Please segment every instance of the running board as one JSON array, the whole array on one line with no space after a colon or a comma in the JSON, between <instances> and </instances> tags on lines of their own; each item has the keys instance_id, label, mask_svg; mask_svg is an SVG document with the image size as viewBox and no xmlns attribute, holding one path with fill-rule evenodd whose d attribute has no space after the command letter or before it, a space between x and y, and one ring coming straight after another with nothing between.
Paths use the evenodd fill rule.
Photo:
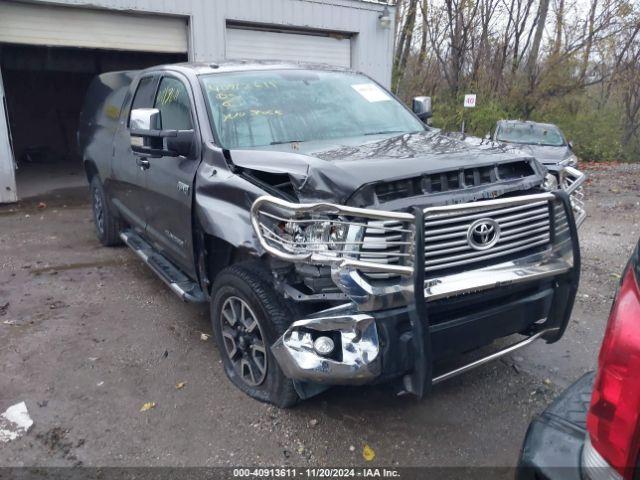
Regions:
<instances>
[{"instance_id":1,"label":"running board","mask_svg":"<svg viewBox=\"0 0 640 480\"><path fill-rule=\"evenodd\" d=\"M434 377L432 380L432 384L436 384L447 380L453 377L461 374L506 355L528 345L536 340L544 334L559 330L559 328L550 328L538 332L523 340L512 345L487 356L438 376Z\"/></svg>"},{"instance_id":2,"label":"running board","mask_svg":"<svg viewBox=\"0 0 640 480\"><path fill-rule=\"evenodd\" d=\"M207 301L206 296L198 284L194 282L162 255L154 250L152 246L144 240L136 233L129 229L120 232L120 237L126 245L134 251L160 278L176 294L185 302L194 303L203 303Z\"/></svg>"}]
</instances>

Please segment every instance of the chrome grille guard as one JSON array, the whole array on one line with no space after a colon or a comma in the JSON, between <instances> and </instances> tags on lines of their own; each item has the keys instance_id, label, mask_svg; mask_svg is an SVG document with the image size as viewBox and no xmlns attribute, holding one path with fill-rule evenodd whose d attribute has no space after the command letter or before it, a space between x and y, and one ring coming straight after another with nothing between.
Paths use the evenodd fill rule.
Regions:
<instances>
[{"instance_id":1,"label":"chrome grille guard","mask_svg":"<svg viewBox=\"0 0 640 480\"><path fill-rule=\"evenodd\" d=\"M560 186L570 197L571 206L574 212L576 225L580 228L587 216L584 203L584 198L583 185L587 178L586 174L581 172L575 168L571 167L564 167L560 174Z\"/></svg>"},{"instance_id":2,"label":"chrome grille guard","mask_svg":"<svg viewBox=\"0 0 640 480\"><path fill-rule=\"evenodd\" d=\"M260 243L267 252L276 257L287 261L329 265L339 269L353 268L365 271L379 271L411 276L413 272L411 259L414 240L413 224L414 216L408 213L379 211L325 203L299 204L288 202L272 196L261 196L253 204L251 210L251 221ZM364 245L363 231L370 228L369 221L379 222L377 229L391 231L402 237L395 244L406 246L406 251L402 255L408 260L406 265L394 265L378 261L385 258L386 254L381 248L377 255L368 254L377 257L372 261L361 260L361 250ZM303 229L315 228L319 225L326 229L345 227L346 237L333 242L338 248L332 251L328 248L329 241L315 241L304 238ZM284 237L286 229L292 230L299 229L291 235L293 239ZM302 238L296 240L296 234ZM385 225L388 221L393 225Z\"/></svg>"},{"instance_id":3,"label":"chrome grille guard","mask_svg":"<svg viewBox=\"0 0 640 480\"><path fill-rule=\"evenodd\" d=\"M399 277L396 282L377 282L367 277L356 267L347 265L342 268L332 268L333 279L343 292L356 303L360 311L373 311L411 305L419 294L427 302L503 286L530 282L565 274L574 268L579 249L575 232L575 223L568 194L561 191L545 193L423 209L414 208L415 240L413 266L425 265L426 241L425 223L427 218L450 215L460 215L466 212L483 218L487 212L529 205L535 210L546 203L548 209L543 219L549 224L545 240L541 243L536 233L532 240L533 248L515 256L490 257L493 262L467 265L463 269L434 271L424 268L412 268L412 275ZM560 205L566 219L567 235L557 236L555 232L556 218L555 205ZM415 286L417 277L423 278L418 284L422 286L419 293ZM497 255L504 253L504 249L494 253L487 249L488 255Z\"/></svg>"},{"instance_id":4,"label":"chrome grille guard","mask_svg":"<svg viewBox=\"0 0 640 480\"><path fill-rule=\"evenodd\" d=\"M277 258L293 262L330 265L333 282L355 303L360 311L375 311L413 304L418 295L427 302L502 286L534 281L564 274L574 269L579 251L574 213L569 194L559 191L421 209L414 208L413 213L377 211L323 203L309 204L297 204L266 196L258 198L252 206L251 219L258 238L265 251ZM532 244L536 248L515 257L499 257L504 248L493 253L490 248L486 250L493 263L464 266L463 271L425 271L425 220L430 219L446 218L452 215L482 218L496 211L509 211L525 207L524 212L532 212L548 225L546 233L537 232ZM403 264L393 264L382 261L388 255L398 258L398 251L381 248L379 258L372 258L372 248L367 249L365 261L362 252L364 231L371 228L369 220L377 222L378 228L391 228L403 235ZM346 235L334 243L341 247L332 251L316 241L300 235L293 240L279 237L278 231L301 225L322 225L325 229L346 224ZM555 235L556 213L554 206L560 204L565 213L567 235ZM366 272L388 272L398 275L385 281L367 276ZM420 292L415 289L417 277L422 278ZM549 212L541 217L545 203ZM391 222L392 227L385 227L386 222Z\"/></svg>"},{"instance_id":5,"label":"chrome grille guard","mask_svg":"<svg viewBox=\"0 0 640 480\"><path fill-rule=\"evenodd\" d=\"M541 337L550 343L559 339L566 329L579 281L580 255L575 223L569 197L564 191L541 195L554 213L554 225L557 210L564 209L569 235L561 234L563 244L569 248L572 267L558 259L557 270L543 258L538 259L539 264L526 267L525 260L510 270L504 267L503 274L510 272L513 276L533 280L553 275L553 298L546 315L513 333L524 335L525 339L482 358L445 373L435 374L432 334L439 327L430 325L432 306L431 300L447 295L452 292L436 290L447 285L426 285L425 268L415 268L408 287L410 299L403 310L399 309L389 315L407 315L411 326L411 348L412 368L402 377L404 389L421 397L437 383L522 347ZM387 312L361 313L356 310L357 298L352 298L355 304L345 304L321 311L305 319L294 321L284 335L273 344L272 352L287 375L294 379L320 384L367 383L381 374L382 365L380 341L377 336L377 318L386 316ZM311 349L312 334L304 331L308 328L321 332L329 330L338 331L342 342L343 359L329 359L316 355ZM482 274L466 279L461 276L460 283L451 289L458 293L469 293L487 287L513 283L513 278L499 277L497 265L491 275ZM415 243L413 265L424 265L424 221L429 212L414 207ZM510 202L527 202L526 196L513 199L486 202L478 207L492 208ZM537 195L527 199L533 203L541 201L541 196ZM463 205L446 209L455 211L469 207ZM555 228L551 228L551 238L556 236ZM550 285L538 285L547 291ZM381 308L391 307L388 303Z\"/></svg>"},{"instance_id":6,"label":"chrome grille guard","mask_svg":"<svg viewBox=\"0 0 640 480\"><path fill-rule=\"evenodd\" d=\"M551 209L555 202L562 204L571 235L559 245L561 257L556 269L547 263L548 259L525 268L524 262L530 259L522 259L522 265L515 264L510 268L495 267L494 271L480 274L474 279L461 277L459 282L450 282L448 288L438 283L430 286L426 284L424 269L415 269L413 281L414 302L409 305L408 311L411 323L414 352L414 370L403 379L408 390L420 397L429 391L433 385L449 377L493 358L492 356L448 373L434 377L430 322L429 318L430 300L445 297L452 293L461 294L515 283L518 279L528 281L553 276L556 287L562 285L566 287L567 298L556 300L555 304L563 304L564 309L563 313L553 312L554 320L534 323L525 334L530 338L524 341L521 345L541 336L551 343L561 338L568 324L579 282L580 270L580 251L574 213L568 192L560 190L542 195L549 199ZM417 243L414 264L424 265L424 230L418 228L416 237ZM425 211L415 208L416 225L424 224ZM566 258L567 263L562 267L562 258ZM502 275L496 274L501 268ZM553 229L550 236L555 237ZM462 275L468 276L469 271Z\"/></svg>"}]
</instances>

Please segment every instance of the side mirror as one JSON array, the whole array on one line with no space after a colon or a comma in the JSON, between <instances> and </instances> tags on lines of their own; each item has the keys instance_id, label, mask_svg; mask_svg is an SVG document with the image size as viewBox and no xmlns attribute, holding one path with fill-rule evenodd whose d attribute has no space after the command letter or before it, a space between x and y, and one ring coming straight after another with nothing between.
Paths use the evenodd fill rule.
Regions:
<instances>
[{"instance_id":1,"label":"side mirror","mask_svg":"<svg viewBox=\"0 0 640 480\"><path fill-rule=\"evenodd\" d=\"M160 110L152 108L141 108L131 110L129 126L130 128L130 134L131 148L134 153L154 157L162 157L163 138L157 135L160 131L161 119Z\"/></svg>"},{"instance_id":2,"label":"side mirror","mask_svg":"<svg viewBox=\"0 0 640 480\"><path fill-rule=\"evenodd\" d=\"M573 142L570 139L567 144L569 148L569 149L573 150L574 146Z\"/></svg>"},{"instance_id":3,"label":"side mirror","mask_svg":"<svg viewBox=\"0 0 640 480\"><path fill-rule=\"evenodd\" d=\"M413 112L424 122L425 122L432 117L432 104L431 97L425 96L413 97L412 108Z\"/></svg>"},{"instance_id":4,"label":"side mirror","mask_svg":"<svg viewBox=\"0 0 640 480\"><path fill-rule=\"evenodd\" d=\"M132 109L130 117L130 126L131 130L147 131L154 130L158 130L160 126L160 110L153 108L140 108L138 109Z\"/></svg>"},{"instance_id":5,"label":"side mirror","mask_svg":"<svg viewBox=\"0 0 640 480\"><path fill-rule=\"evenodd\" d=\"M171 153L179 156L190 157L193 152L194 136L194 130L179 130L176 136L166 138L166 150Z\"/></svg>"},{"instance_id":6,"label":"side mirror","mask_svg":"<svg viewBox=\"0 0 640 480\"><path fill-rule=\"evenodd\" d=\"M484 138L487 140L490 140L491 139L491 135L490 132L488 132L486 133Z\"/></svg>"}]
</instances>

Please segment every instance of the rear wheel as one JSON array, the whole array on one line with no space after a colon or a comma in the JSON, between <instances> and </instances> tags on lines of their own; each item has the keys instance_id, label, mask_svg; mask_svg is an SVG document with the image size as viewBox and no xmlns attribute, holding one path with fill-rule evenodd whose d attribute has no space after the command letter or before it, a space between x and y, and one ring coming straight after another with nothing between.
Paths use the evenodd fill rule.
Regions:
<instances>
[{"instance_id":1,"label":"rear wheel","mask_svg":"<svg viewBox=\"0 0 640 480\"><path fill-rule=\"evenodd\" d=\"M110 206L107 201L103 186L98 176L94 175L90 183L92 205L93 217L96 230L96 234L101 243L106 246L111 246L120 245L122 242L119 235L123 227L122 221L114 215Z\"/></svg>"},{"instance_id":2,"label":"rear wheel","mask_svg":"<svg viewBox=\"0 0 640 480\"><path fill-rule=\"evenodd\" d=\"M293 318L293 313L282 297L274 290L267 273L256 263L247 263L232 266L222 271L217 277L212 290L211 311L211 318L214 335L218 344L225 372L230 380L241 390L253 398L284 408L294 405L299 399L291 380L285 376L270 351L270 347L284 332Z\"/></svg>"}]
</instances>

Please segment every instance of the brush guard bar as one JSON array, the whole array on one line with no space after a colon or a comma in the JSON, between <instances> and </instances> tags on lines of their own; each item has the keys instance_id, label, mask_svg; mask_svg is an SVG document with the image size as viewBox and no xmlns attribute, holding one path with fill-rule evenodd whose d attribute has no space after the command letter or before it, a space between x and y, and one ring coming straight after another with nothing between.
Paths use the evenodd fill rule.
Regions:
<instances>
[{"instance_id":1,"label":"brush guard bar","mask_svg":"<svg viewBox=\"0 0 640 480\"><path fill-rule=\"evenodd\" d=\"M500 270L496 265L492 277L488 281L489 274L471 275L468 282L440 291L426 284L424 268L412 268L411 283L403 294L411 326L414 367L404 377L404 387L408 391L422 397L435 384L529 344L539 337L553 343L560 338L566 328L579 282L580 254L574 211L569 194L559 191L532 196L536 201L545 198L564 211L570 233L562 243L571 255L570 261L542 262L535 265L509 265ZM532 324L525 333L525 339L502 350L448 372L434 374L434 357L431 337L430 306L433 300L463 293L468 293L520 282L531 282L552 277L555 284L568 285L562 308L553 312L553 322L543 319ZM350 275L354 270L354 265L335 264L335 270L346 276L348 283L339 284L352 299L358 311L343 306L320 312L306 319L296 321L271 348L286 375L298 382L317 384L359 384L373 382L380 373L381 360L375 321L375 307L379 310L394 307L392 295L381 300L369 295L357 296L359 285ZM310 346L304 347L300 341L299 331L324 332L336 330L343 353L338 359L325 358L314 353ZM413 265L424 265L424 220L430 209L413 208L414 236ZM487 201L485 205L503 205L507 202L523 202L523 196L510 199ZM464 204L456 207L464 210ZM338 274L337 279L345 280ZM453 206L437 208L457 208Z\"/></svg>"},{"instance_id":2,"label":"brush guard bar","mask_svg":"<svg viewBox=\"0 0 640 480\"><path fill-rule=\"evenodd\" d=\"M560 274L565 278L570 287L567 302L563 317L558 325L550 328L543 323L536 322L528 333L528 337L524 340L488 356L434 377L433 365L434 365L430 334L429 313L429 303L425 297L424 281L424 273L422 269L417 269L414 276L414 289L415 301L409 310L412 328L414 347L414 370L404 378L405 389L421 397L432 389L433 385L474 368L528 344L541 336L549 342L557 341L563 334L566 329L570 316L578 287L580 271L580 250L575 217L569 193L559 190L552 193L557 202L561 203L569 225L573 263L573 267ZM423 264L423 247L424 237L418 233L416 240L418 244L416 251L415 263L419 265ZM423 221L424 210L415 209L416 225L421 225ZM417 228L417 233L423 230Z\"/></svg>"}]
</instances>

